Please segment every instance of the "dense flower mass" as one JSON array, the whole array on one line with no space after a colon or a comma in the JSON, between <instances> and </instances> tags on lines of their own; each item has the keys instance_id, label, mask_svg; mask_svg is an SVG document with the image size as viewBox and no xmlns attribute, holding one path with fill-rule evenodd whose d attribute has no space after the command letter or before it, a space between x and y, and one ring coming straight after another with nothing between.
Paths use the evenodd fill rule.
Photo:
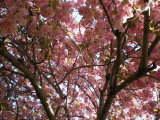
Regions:
<instances>
[{"instance_id":1,"label":"dense flower mass","mask_svg":"<svg viewBox=\"0 0 160 120\"><path fill-rule=\"evenodd\" d=\"M0 119L9 120L17 120L21 119L32 120L96 120L104 120L108 119L119 120L132 120L141 119L156 120L160 119L159 107L160 95L160 44L160 0L1 0L0 3Z\"/></svg>"}]
</instances>

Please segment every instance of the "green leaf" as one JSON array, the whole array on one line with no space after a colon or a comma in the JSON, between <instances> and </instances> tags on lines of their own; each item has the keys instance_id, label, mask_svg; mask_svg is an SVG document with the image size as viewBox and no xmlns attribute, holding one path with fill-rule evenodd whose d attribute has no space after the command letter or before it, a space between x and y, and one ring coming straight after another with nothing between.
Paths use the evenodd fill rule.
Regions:
<instances>
[{"instance_id":1,"label":"green leaf","mask_svg":"<svg viewBox=\"0 0 160 120\"><path fill-rule=\"evenodd\" d=\"M99 15L97 11L94 11L94 17L97 18L98 18Z\"/></svg>"},{"instance_id":2,"label":"green leaf","mask_svg":"<svg viewBox=\"0 0 160 120\"><path fill-rule=\"evenodd\" d=\"M115 15L119 12L116 10L114 10L112 11L113 15Z\"/></svg>"},{"instance_id":3,"label":"green leaf","mask_svg":"<svg viewBox=\"0 0 160 120\"><path fill-rule=\"evenodd\" d=\"M150 28L148 28L152 31L156 29L155 28L156 23L153 19L150 23Z\"/></svg>"},{"instance_id":4,"label":"green leaf","mask_svg":"<svg viewBox=\"0 0 160 120\"><path fill-rule=\"evenodd\" d=\"M139 17L135 17L132 21L130 25L131 27L135 27L137 22L139 21Z\"/></svg>"},{"instance_id":5,"label":"green leaf","mask_svg":"<svg viewBox=\"0 0 160 120\"><path fill-rule=\"evenodd\" d=\"M40 20L39 19L38 24L40 27L43 26L44 23Z\"/></svg>"},{"instance_id":6,"label":"green leaf","mask_svg":"<svg viewBox=\"0 0 160 120\"><path fill-rule=\"evenodd\" d=\"M51 23L47 22L47 25L50 26L51 26Z\"/></svg>"},{"instance_id":7,"label":"green leaf","mask_svg":"<svg viewBox=\"0 0 160 120\"><path fill-rule=\"evenodd\" d=\"M56 8L59 4L60 3L56 0L49 0L49 4L53 9L57 9Z\"/></svg>"},{"instance_id":8,"label":"green leaf","mask_svg":"<svg viewBox=\"0 0 160 120\"><path fill-rule=\"evenodd\" d=\"M129 3L128 0L123 0L122 3L123 4L128 4Z\"/></svg>"},{"instance_id":9,"label":"green leaf","mask_svg":"<svg viewBox=\"0 0 160 120\"><path fill-rule=\"evenodd\" d=\"M32 20L31 16L27 15L26 18L28 21Z\"/></svg>"},{"instance_id":10,"label":"green leaf","mask_svg":"<svg viewBox=\"0 0 160 120\"><path fill-rule=\"evenodd\" d=\"M135 40L136 42L140 44L141 39L140 39L136 37Z\"/></svg>"},{"instance_id":11,"label":"green leaf","mask_svg":"<svg viewBox=\"0 0 160 120\"><path fill-rule=\"evenodd\" d=\"M55 48L53 46L51 49L51 53L54 53Z\"/></svg>"},{"instance_id":12,"label":"green leaf","mask_svg":"<svg viewBox=\"0 0 160 120\"><path fill-rule=\"evenodd\" d=\"M5 106L4 104L0 102L0 110L2 110L6 107Z\"/></svg>"},{"instance_id":13,"label":"green leaf","mask_svg":"<svg viewBox=\"0 0 160 120\"><path fill-rule=\"evenodd\" d=\"M53 31L57 30L57 27L55 26L53 27L52 28Z\"/></svg>"},{"instance_id":14,"label":"green leaf","mask_svg":"<svg viewBox=\"0 0 160 120\"><path fill-rule=\"evenodd\" d=\"M89 43L87 43L86 46L87 49L89 47Z\"/></svg>"},{"instance_id":15,"label":"green leaf","mask_svg":"<svg viewBox=\"0 0 160 120\"><path fill-rule=\"evenodd\" d=\"M41 38L40 41L40 45L42 49L47 48L49 43L50 43L50 39L45 38Z\"/></svg>"},{"instance_id":16,"label":"green leaf","mask_svg":"<svg viewBox=\"0 0 160 120\"><path fill-rule=\"evenodd\" d=\"M79 45L82 50L86 49L85 48L84 44L81 44Z\"/></svg>"},{"instance_id":17,"label":"green leaf","mask_svg":"<svg viewBox=\"0 0 160 120\"><path fill-rule=\"evenodd\" d=\"M153 19L150 23L150 26L153 27L157 24L156 23Z\"/></svg>"},{"instance_id":18,"label":"green leaf","mask_svg":"<svg viewBox=\"0 0 160 120\"><path fill-rule=\"evenodd\" d=\"M160 31L155 31L154 33L158 36L160 36Z\"/></svg>"},{"instance_id":19,"label":"green leaf","mask_svg":"<svg viewBox=\"0 0 160 120\"><path fill-rule=\"evenodd\" d=\"M98 43L98 39L94 39L94 43Z\"/></svg>"},{"instance_id":20,"label":"green leaf","mask_svg":"<svg viewBox=\"0 0 160 120\"><path fill-rule=\"evenodd\" d=\"M48 56L47 59L49 62L52 58L52 56Z\"/></svg>"},{"instance_id":21,"label":"green leaf","mask_svg":"<svg viewBox=\"0 0 160 120\"><path fill-rule=\"evenodd\" d=\"M40 12L42 10L38 7L34 9L36 10L34 11Z\"/></svg>"}]
</instances>

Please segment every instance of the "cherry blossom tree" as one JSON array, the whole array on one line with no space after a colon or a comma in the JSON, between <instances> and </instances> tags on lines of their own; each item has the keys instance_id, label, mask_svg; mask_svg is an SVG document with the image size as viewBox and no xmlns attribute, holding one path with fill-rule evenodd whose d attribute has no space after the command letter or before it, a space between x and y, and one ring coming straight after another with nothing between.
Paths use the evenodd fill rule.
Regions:
<instances>
[{"instance_id":1,"label":"cherry blossom tree","mask_svg":"<svg viewBox=\"0 0 160 120\"><path fill-rule=\"evenodd\" d=\"M160 115L159 111L160 89L159 83L160 79L160 50L160 0L0 0L0 119L7 120L69 120L104 120L108 119L115 120L135 120L136 118L154 120L158 120Z\"/></svg>"}]
</instances>

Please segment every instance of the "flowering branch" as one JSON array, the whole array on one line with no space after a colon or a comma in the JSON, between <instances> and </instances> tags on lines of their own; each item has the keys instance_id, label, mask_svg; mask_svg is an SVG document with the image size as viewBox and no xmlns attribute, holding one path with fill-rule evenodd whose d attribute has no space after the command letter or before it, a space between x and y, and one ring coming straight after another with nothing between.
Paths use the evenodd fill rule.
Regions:
<instances>
[{"instance_id":1,"label":"flowering branch","mask_svg":"<svg viewBox=\"0 0 160 120\"><path fill-rule=\"evenodd\" d=\"M112 24L110 17L108 13L108 11L105 6L102 0L99 0L99 2L101 5L107 18L110 25L112 31L115 35L116 37L116 32Z\"/></svg>"},{"instance_id":2,"label":"flowering branch","mask_svg":"<svg viewBox=\"0 0 160 120\"><path fill-rule=\"evenodd\" d=\"M20 70L27 76L34 88L38 97L40 100L50 120L55 120L54 112L53 111L46 97L46 95L42 88L37 82L37 80L31 72L32 71L28 71L30 70L26 68L25 65L20 62L18 62L18 60L11 55L6 49L7 48L1 47L0 50L0 54L3 56L16 67Z\"/></svg>"}]
</instances>

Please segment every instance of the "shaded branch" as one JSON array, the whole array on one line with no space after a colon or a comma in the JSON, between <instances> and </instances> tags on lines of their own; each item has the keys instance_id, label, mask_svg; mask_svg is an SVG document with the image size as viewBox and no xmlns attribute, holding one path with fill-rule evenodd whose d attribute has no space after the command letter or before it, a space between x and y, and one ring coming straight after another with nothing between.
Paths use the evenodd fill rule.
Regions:
<instances>
[{"instance_id":1,"label":"shaded branch","mask_svg":"<svg viewBox=\"0 0 160 120\"><path fill-rule=\"evenodd\" d=\"M149 9L145 11L144 12L144 23L143 38L142 53L141 63L140 64L140 68L146 68L148 60L148 44L149 30L149 20L150 22L149 17Z\"/></svg>"},{"instance_id":2,"label":"shaded branch","mask_svg":"<svg viewBox=\"0 0 160 120\"><path fill-rule=\"evenodd\" d=\"M69 75L75 70L82 68L87 68L88 66L88 68L96 66L106 66L108 64L105 64L101 65L86 65L73 68L68 72L58 84L62 83L68 76Z\"/></svg>"},{"instance_id":3,"label":"shaded branch","mask_svg":"<svg viewBox=\"0 0 160 120\"><path fill-rule=\"evenodd\" d=\"M103 2L101 1L103 0L99 0L99 2L101 5L107 18L110 25L112 31L115 36L116 36L116 32L112 24L110 17L108 13L108 11L105 6Z\"/></svg>"},{"instance_id":4,"label":"shaded branch","mask_svg":"<svg viewBox=\"0 0 160 120\"><path fill-rule=\"evenodd\" d=\"M149 49L148 50L148 57L150 57L152 52L153 52L153 50L156 46L160 40L160 36L157 36L153 42L152 43Z\"/></svg>"},{"instance_id":5,"label":"shaded branch","mask_svg":"<svg viewBox=\"0 0 160 120\"><path fill-rule=\"evenodd\" d=\"M40 100L49 119L50 120L55 120L54 112L53 111L50 105L47 100L46 95L41 86L37 83L37 79L34 76L32 72L28 69L27 68L25 65L20 62L7 51L6 48L2 47L1 49L0 47L0 54L4 57L16 67L24 73L30 81L34 88L38 97Z\"/></svg>"},{"instance_id":6,"label":"shaded branch","mask_svg":"<svg viewBox=\"0 0 160 120\"><path fill-rule=\"evenodd\" d=\"M151 71L155 69L156 67L155 63L153 63L152 67L143 69L140 69L128 78L121 84L118 86L117 87L114 92L116 94L117 94L123 89L132 83L136 80L142 77L147 76L146 74Z\"/></svg>"},{"instance_id":7,"label":"shaded branch","mask_svg":"<svg viewBox=\"0 0 160 120\"><path fill-rule=\"evenodd\" d=\"M38 72L42 75L49 84L52 85L52 86L56 91L62 99L65 99L66 97L63 93L60 87L56 81L55 80L55 84L44 74L40 71L38 67L37 68Z\"/></svg>"},{"instance_id":8,"label":"shaded branch","mask_svg":"<svg viewBox=\"0 0 160 120\"><path fill-rule=\"evenodd\" d=\"M111 91L108 95L107 99L106 100L103 108L100 115L97 117L97 120L106 120L107 114L108 116L109 111L114 99L115 95L114 93L113 95Z\"/></svg>"},{"instance_id":9,"label":"shaded branch","mask_svg":"<svg viewBox=\"0 0 160 120\"><path fill-rule=\"evenodd\" d=\"M156 66L153 62L153 66L149 68L144 69L140 69L124 81L123 83L116 87L117 88L109 92L108 96L105 103L101 113L97 120L106 120L106 118L108 114L113 101L115 96L122 90L132 83L136 80L144 76L146 76L146 72L147 73L155 69L156 67Z\"/></svg>"},{"instance_id":10,"label":"shaded branch","mask_svg":"<svg viewBox=\"0 0 160 120\"><path fill-rule=\"evenodd\" d=\"M114 89L116 87L117 83L117 76L119 72L121 62L121 58L122 46L122 40L121 31L120 33L117 29L116 31L117 39L117 57L113 67L111 75L110 84L111 89Z\"/></svg>"}]
</instances>

